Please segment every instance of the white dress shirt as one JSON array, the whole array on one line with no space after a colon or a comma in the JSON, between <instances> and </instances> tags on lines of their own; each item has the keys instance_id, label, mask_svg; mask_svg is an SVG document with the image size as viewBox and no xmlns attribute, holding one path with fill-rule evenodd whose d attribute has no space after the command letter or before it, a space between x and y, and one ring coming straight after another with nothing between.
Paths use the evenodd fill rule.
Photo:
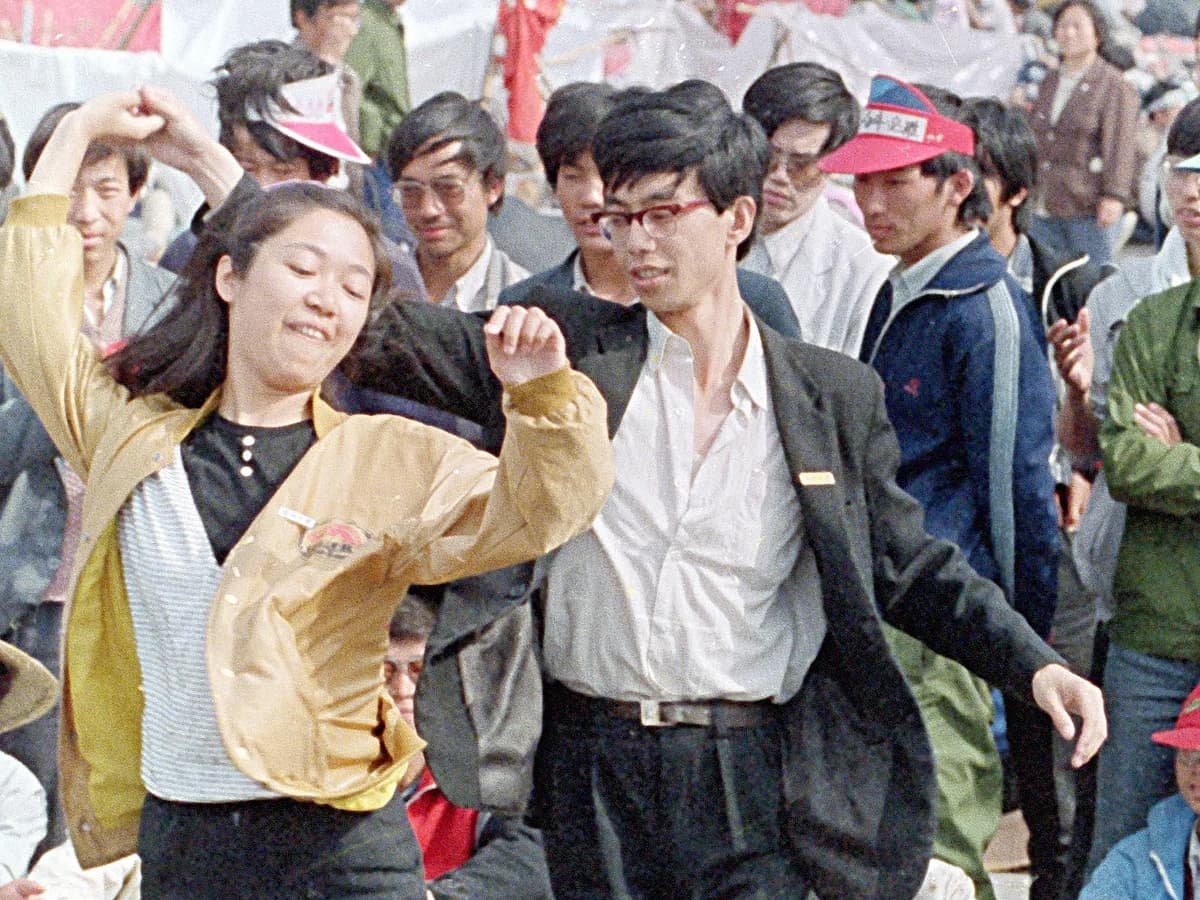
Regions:
<instances>
[{"instance_id":1,"label":"white dress shirt","mask_svg":"<svg viewBox=\"0 0 1200 900\"><path fill-rule=\"evenodd\" d=\"M777 231L760 238L765 253L748 256L745 267L777 279L785 289L797 317L803 341L857 357L863 333L875 297L895 262L894 258L876 252L867 233L834 210L823 195L810 211Z\"/></svg>"},{"instance_id":2,"label":"white dress shirt","mask_svg":"<svg viewBox=\"0 0 1200 900\"><path fill-rule=\"evenodd\" d=\"M801 511L776 426L760 335L751 317L747 349L731 391L733 405L705 456L694 454L694 364L691 346L648 312L649 350L613 444L616 485L591 529L562 546L549 565L544 649L549 674L576 692L619 700L787 700L797 691L826 631L814 555L802 537Z\"/></svg>"},{"instance_id":3,"label":"white dress shirt","mask_svg":"<svg viewBox=\"0 0 1200 900\"><path fill-rule=\"evenodd\" d=\"M488 305L488 299L484 291L488 270L494 250L494 243L488 235L484 248L479 257L463 275L456 281L443 298L440 305L455 308L464 312L476 312L485 310L494 306L495 298L491 298L491 305Z\"/></svg>"}]
</instances>

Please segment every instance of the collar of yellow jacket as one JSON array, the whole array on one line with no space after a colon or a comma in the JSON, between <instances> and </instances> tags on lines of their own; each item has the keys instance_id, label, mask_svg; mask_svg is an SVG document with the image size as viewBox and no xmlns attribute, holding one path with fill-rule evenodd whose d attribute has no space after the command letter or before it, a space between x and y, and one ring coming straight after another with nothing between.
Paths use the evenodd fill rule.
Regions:
<instances>
[{"instance_id":1,"label":"collar of yellow jacket","mask_svg":"<svg viewBox=\"0 0 1200 900\"><path fill-rule=\"evenodd\" d=\"M171 436L175 443L180 443L207 418L218 410L223 389L219 388L210 395L202 406L192 411L192 415L182 417L176 425ZM346 414L336 411L320 397L320 389L316 388L312 393L309 402L315 433L319 440L346 418Z\"/></svg>"}]
</instances>

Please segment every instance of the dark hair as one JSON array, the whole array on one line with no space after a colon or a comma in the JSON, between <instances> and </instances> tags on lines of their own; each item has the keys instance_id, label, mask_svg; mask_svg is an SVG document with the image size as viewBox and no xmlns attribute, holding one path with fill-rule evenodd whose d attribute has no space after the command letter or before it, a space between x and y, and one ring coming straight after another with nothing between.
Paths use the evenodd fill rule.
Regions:
<instances>
[{"instance_id":1,"label":"dark hair","mask_svg":"<svg viewBox=\"0 0 1200 900\"><path fill-rule=\"evenodd\" d=\"M341 5L352 0L290 0L290 16L293 23L298 12L304 13L309 19L313 18L323 7Z\"/></svg>"},{"instance_id":2,"label":"dark hair","mask_svg":"<svg viewBox=\"0 0 1200 900\"><path fill-rule=\"evenodd\" d=\"M397 607L389 624L389 639L398 641L403 640L417 640L426 641L432 632L437 620L435 609L425 598L410 592Z\"/></svg>"},{"instance_id":3,"label":"dark hair","mask_svg":"<svg viewBox=\"0 0 1200 900\"><path fill-rule=\"evenodd\" d=\"M960 205L956 215L956 222L961 225L970 226L985 223L991 217L992 207L985 188L980 167L975 158L957 152L949 151L920 163L921 175L937 179L939 186L958 171L967 170L973 175L973 184L970 192ZM940 115L967 125L963 112L964 102L960 96L948 90L933 85L917 84L918 88L930 101Z\"/></svg>"},{"instance_id":4,"label":"dark hair","mask_svg":"<svg viewBox=\"0 0 1200 900\"><path fill-rule=\"evenodd\" d=\"M124 161L131 196L146 184L151 159L144 149L135 145L111 145L100 142L91 142L81 163L81 169L112 157L121 157ZM30 178L43 151L50 138L64 117L70 112L81 107L79 102L65 102L51 107L42 117L35 127L26 145L22 159L22 169L26 182Z\"/></svg>"},{"instance_id":5,"label":"dark hair","mask_svg":"<svg viewBox=\"0 0 1200 900\"><path fill-rule=\"evenodd\" d=\"M742 101L743 111L758 121L769 138L783 123L798 119L811 123L830 125L830 133L820 149L822 155L834 151L857 133L861 109L858 102L849 91L838 73L816 63L801 62L779 66L768 70L749 87Z\"/></svg>"},{"instance_id":6,"label":"dark hair","mask_svg":"<svg viewBox=\"0 0 1200 900\"><path fill-rule=\"evenodd\" d=\"M416 157L435 152L455 142L462 144L454 159L462 162L482 175L485 184L503 182L507 169L507 149L505 137L495 120L477 103L456 92L446 91L435 95L412 110L395 128L388 142L388 168L393 179L398 179L403 169ZM491 209L498 210L503 200L503 192Z\"/></svg>"},{"instance_id":7,"label":"dark hair","mask_svg":"<svg viewBox=\"0 0 1200 900\"><path fill-rule=\"evenodd\" d=\"M254 142L274 158L285 162L300 158L307 160L311 179L324 180L336 174L340 163L336 158L303 145L282 133L263 120L272 102L284 109L291 109L281 91L286 84L327 75L333 68L303 47L290 45L278 40L263 40L238 47L232 50L215 70L216 76L212 82L217 94L220 144L233 148L235 128L245 128Z\"/></svg>"},{"instance_id":8,"label":"dark hair","mask_svg":"<svg viewBox=\"0 0 1200 900\"><path fill-rule=\"evenodd\" d=\"M1054 9L1052 16L1052 30L1056 27L1062 15L1070 8L1077 7L1084 10L1092 21L1098 42L1097 52L1107 59L1109 40L1109 22L1107 17L1101 9L1091 0L1066 0Z\"/></svg>"},{"instance_id":9,"label":"dark hair","mask_svg":"<svg viewBox=\"0 0 1200 900\"><path fill-rule=\"evenodd\" d=\"M963 121L974 130L976 141L976 159L984 177L994 177L1000 184L1000 200L1008 202L1024 188L1028 193L1026 199L1014 209L1013 224L1017 233L1025 233L1029 225L1031 202L1037 186L1037 152L1036 139L1024 111L989 97L968 98L963 105Z\"/></svg>"},{"instance_id":10,"label":"dark hair","mask_svg":"<svg viewBox=\"0 0 1200 900\"><path fill-rule=\"evenodd\" d=\"M706 82L691 79L659 92L634 87L620 94L613 109L599 125L591 149L607 190L612 191L653 174L694 172L704 194L720 213L729 208L739 196L751 197L759 209L769 153L768 141L760 125L748 115L735 113L719 89ZM742 259L751 248L755 230L737 247L737 259Z\"/></svg>"},{"instance_id":11,"label":"dark hair","mask_svg":"<svg viewBox=\"0 0 1200 900\"><path fill-rule=\"evenodd\" d=\"M589 152L593 138L600 123L613 107L618 91L607 84L586 82L575 82L554 90L536 134L536 148L543 165L546 178L552 188L556 187L560 166L574 164L583 152Z\"/></svg>"},{"instance_id":12,"label":"dark hair","mask_svg":"<svg viewBox=\"0 0 1200 900\"><path fill-rule=\"evenodd\" d=\"M15 145L7 121L0 112L0 190L7 188L11 183L15 165Z\"/></svg>"},{"instance_id":13,"label":"dark hair","mask_svg":"<svg viewBox=\"0 0 1200 900\"><path fill-rule=\"evenodd\" d=\"M1194 99L1185 105L1177 115L1167 134L1167 153L1176 156L1188 157L1200 154L1200 99Z\"/></svg>"},{"instance_id":14,"label":"dark hair","mask_svg":"<svg viewBox=\"0 0 1200 900\"><path fill-rule=\"evenodd\" d=\"M1194 25L1193 32L1193 40L1200 40L1200 13L1198 13L1196 21Z\"/></svg>"},{"instance_id":15,"label":"dark hair","mask_svg":"<svg viewBox=\"0 0 1200 900\"><path fill-rule=\"evenodd\" d=\"M373 307L385 297L390 287L391 265L376 216L350 194L312 182L290 182L250 195L234 213L229 229L207 229L172 290L176 303L156 326L133 339L107 361L112 375L135 396L163 393L184 406L199 407L225 380L229 326L228 306L216 292L215 275L219 258L229 255L234 273L244 275L252 265L262 244L311 211L327 210L350 217L365 230L373 248L376 267L371 299Z\"/></svg>"}]
</instances>

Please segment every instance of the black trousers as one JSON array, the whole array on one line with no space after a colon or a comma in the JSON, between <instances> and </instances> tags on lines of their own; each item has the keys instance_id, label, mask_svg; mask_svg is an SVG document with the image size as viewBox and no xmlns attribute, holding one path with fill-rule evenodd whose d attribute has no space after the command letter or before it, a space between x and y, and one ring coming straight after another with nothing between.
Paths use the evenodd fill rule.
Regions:
<instances>
[{"instance_id":1,"label":"black trousers","mask_svg":"<svg viewBox=\"0 0 1200 900\"><path fill-rule=\"evenodd\" d=\"M654 727L600 713L589 718L557 709L554 686L547 694L546 722L538 754L536 807L556 898L576 898L799 898L808 896L802 876L786 854L782 815L782 726L776 718L753 728L730 728L686 726Z\"/></svg>"},{"instance_id":2,"label":"black trousers","mask_svg":"<svg viewBox=\"0 0 1200 900\"><path fill-rule=\"evenodd\" d=\"M142 895L149 900L200 900L207 898L331 898L373 898L377 900L417 900L425 896L421 853L410 826L400 792L382 809L367 813L348 812L321 805L286 799L211 804L175 803L147 796L141 819L137 849L142 859Z\"/></svg>"}]
</instances>

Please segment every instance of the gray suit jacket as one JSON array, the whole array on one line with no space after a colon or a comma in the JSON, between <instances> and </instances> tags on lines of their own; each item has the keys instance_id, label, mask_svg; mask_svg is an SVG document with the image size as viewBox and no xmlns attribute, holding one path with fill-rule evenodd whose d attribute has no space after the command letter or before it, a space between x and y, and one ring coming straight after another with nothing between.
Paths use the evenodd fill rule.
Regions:
<instances>
[{"instance_id":1,"label":"gray suit jacket","mask_svg":"<svg viewBox=\"0 0 1200 900\"><path fill-rule=\"evenodd\" d=\"M924 532L921 506L895 484L899 449L886 413L880 381L871 369L842 355L788 339L761 328L769 380L785 457L794 474L806 535L815 552L828 628L824 643L797 696L786 704L785 806L790 851L819 896L910 898L920 885L933 846L935 791L931 754L917 706L888 649L880 623L885 620L1017 696L1029 698L1032 675L1041 666L1060 660L1010 607L995 584L976 575L957 548ZM372 387L407 396L493 428L502 427L501 388L488 368L480 318L428 306L406 304L389 307L376 323L353 377ZM610 434L618 428L648 351L645 310L542 289L525 300L545 308L562 326L573 366L593 379L607 399ZM429 760L443 788L473 776L431 753ZM804 486L798 476L807 472L829 473L833 482Z\"/></svg>"},{"instance_id":2,"label":"gray suit jacket","mask_svg":"<svg viewBox=\"0 0 1200 900\"><path fill-rule=\"evenodd\" d=\"M58 566L66 517L66 496L54 461L59 455L33 410L8 377L0 369L0 490L4 494L0 520L0 634L7 630L24 611L38 604ZM167 295L176 278L170 272L148 265L131 254L122 332L125 336L147 330L165 314L173 301Z\"/></svg>"}]
</instances>

